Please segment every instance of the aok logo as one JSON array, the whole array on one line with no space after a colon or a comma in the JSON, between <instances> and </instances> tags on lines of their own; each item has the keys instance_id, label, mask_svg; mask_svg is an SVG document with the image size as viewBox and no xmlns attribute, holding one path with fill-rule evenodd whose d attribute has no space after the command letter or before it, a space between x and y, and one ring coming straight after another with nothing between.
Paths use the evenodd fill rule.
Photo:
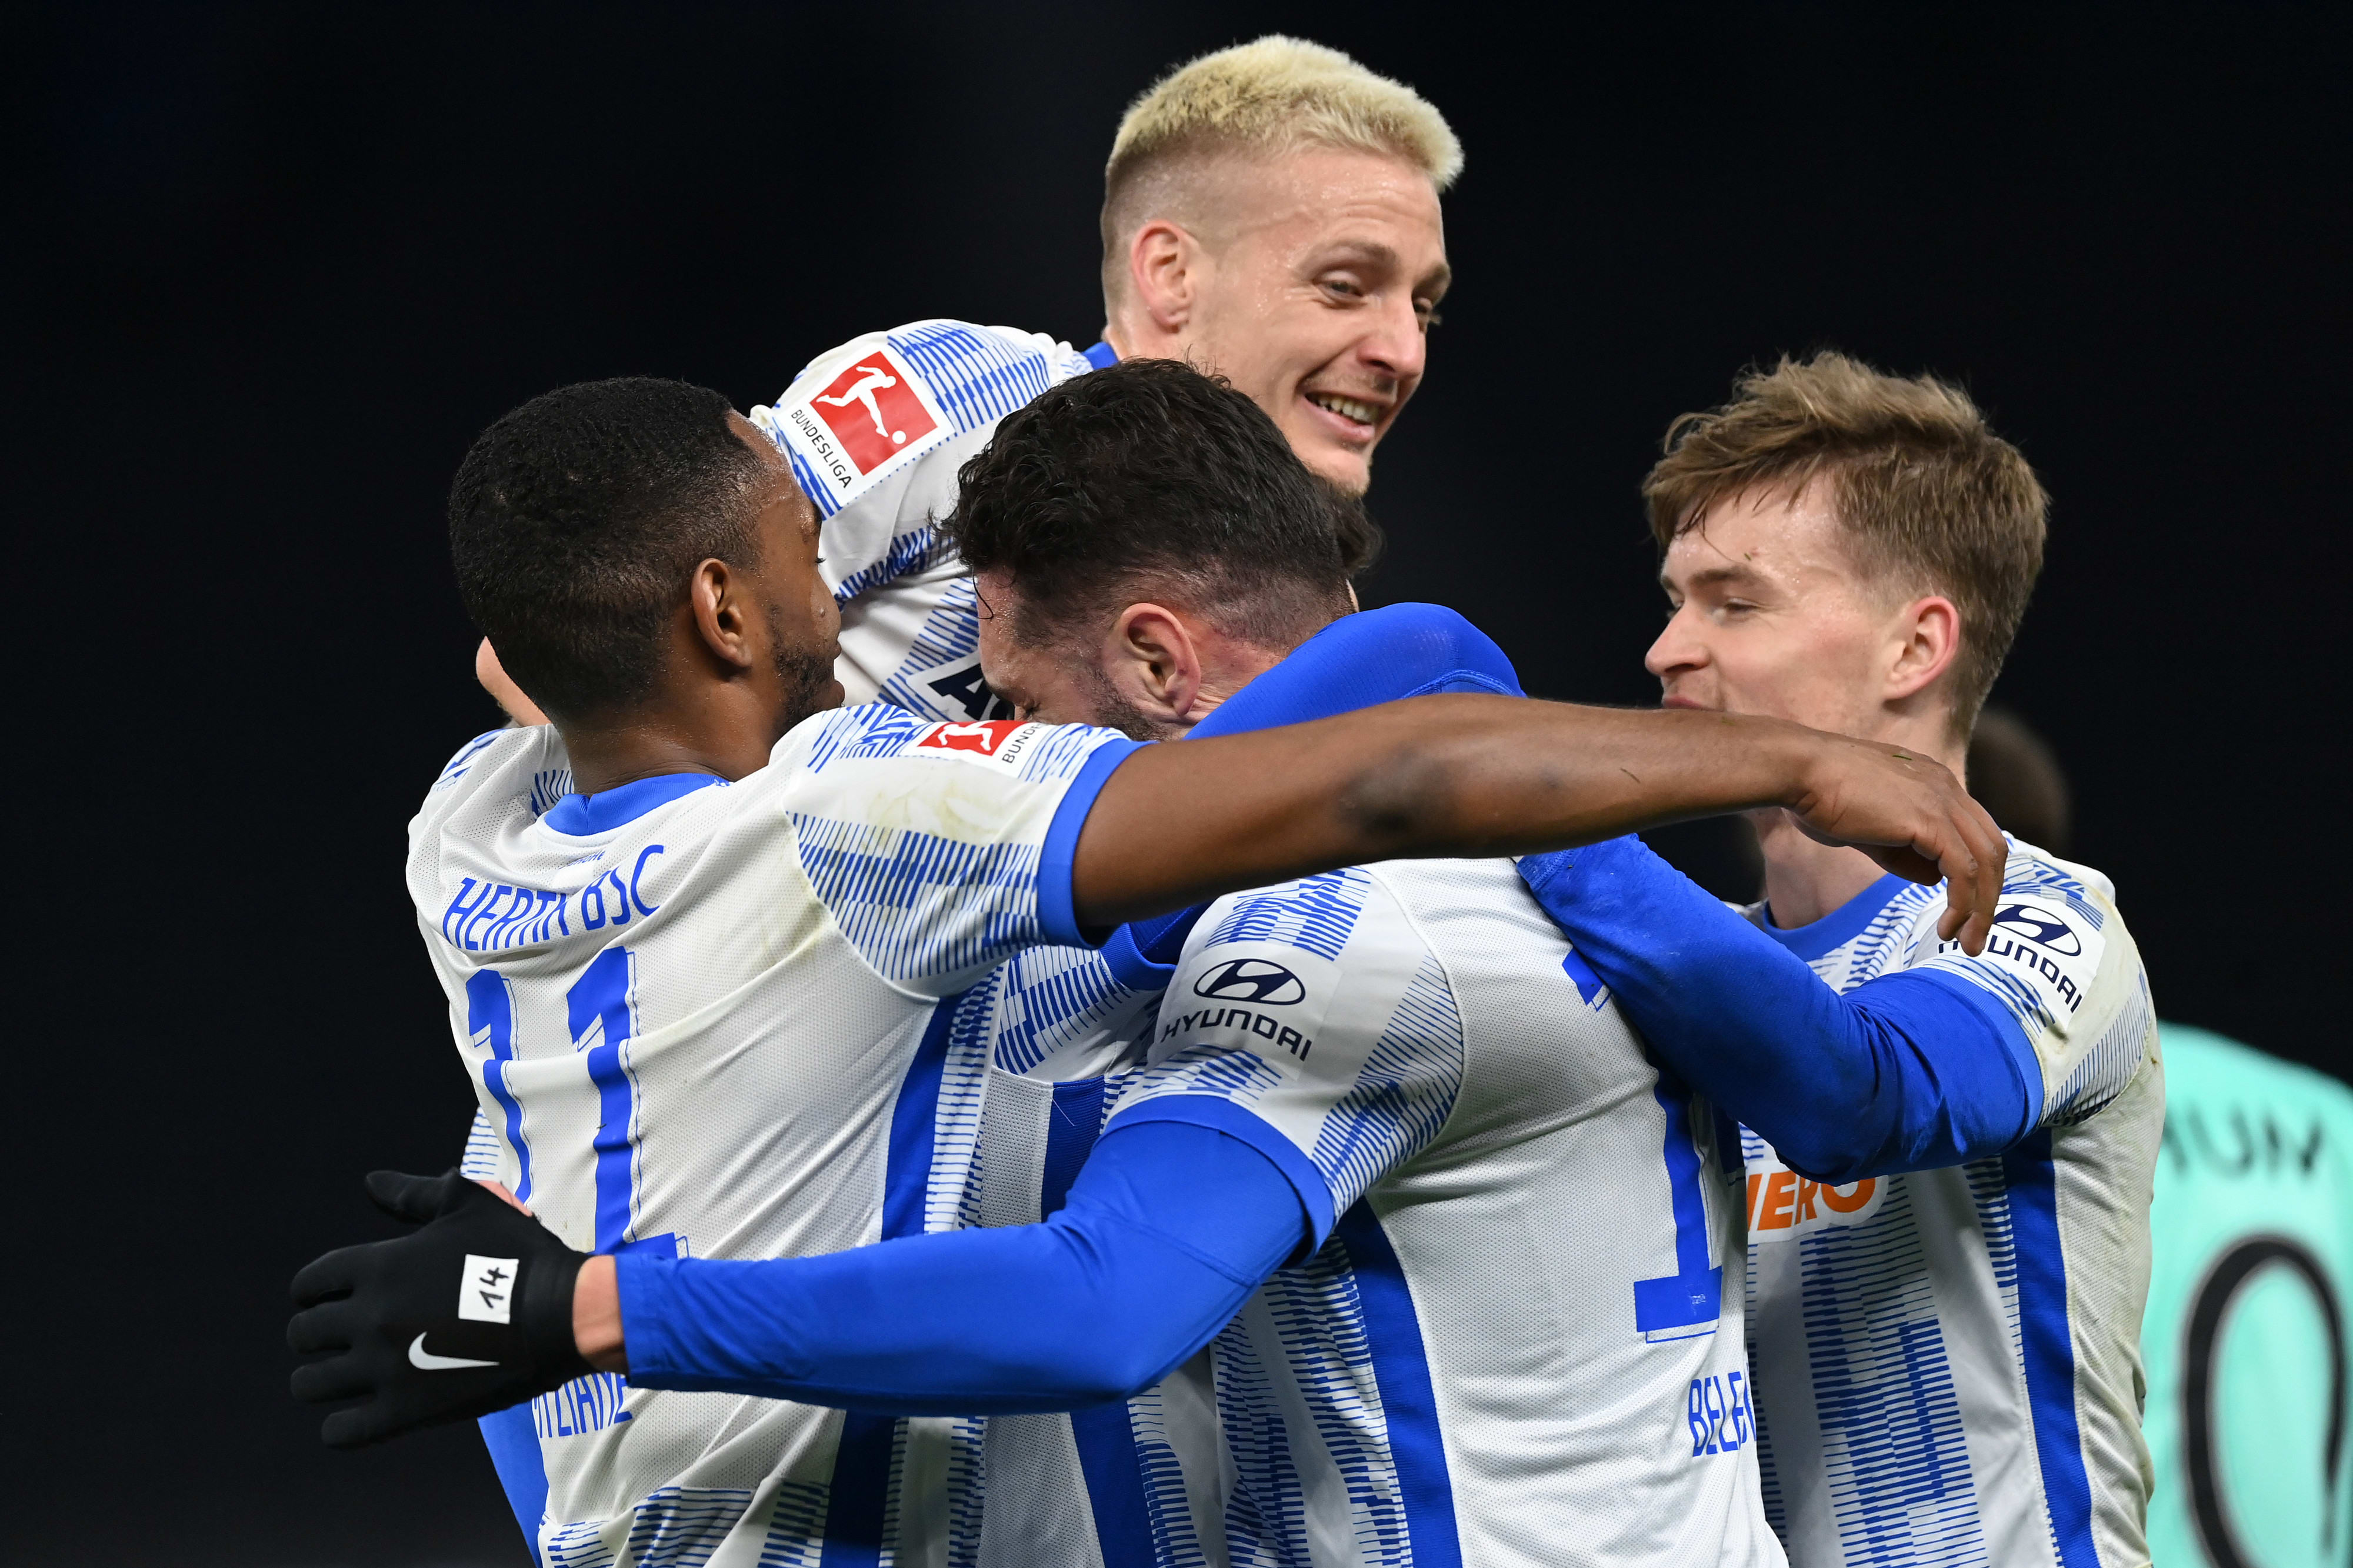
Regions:
<instances>
[{"instance_id":1,"label":"aok logo","mask_svg":"<svg viewBox=\"0 0 2353 1568\"><path fill-rule=\"evenodd\" d=\"M973 722L947 722L935 725L914 743L914 750L945 752L1011 765L1028 747L1034 723L1016 721L987 721Z\"/></svg>"},{"instance_id":2,"label":"aok logo","mask_svg":"<svg viewBox=\"0 0 2353 1568\"><path fill-rule=\"evenodd\" d=\"M1291 971L1269 961L1244 957L1223 963L1199 978L1193 988L1196 994L1209 998L1262 1005L1290 1005L1304 1000L1304 984Z\"/></svg>"},{"instance_id":3,"label":"aok logo","mask_svg":"<svg viewBox=\"0 0 2353 1568\"><path fill-rule=\"evenodd\" d=\"M937 428L939 422L913 386L907 370L884 350L878 349L851 364L809 400L811 408L859 470L868 474Z\"/></svg>"},{"instance_id":4,"label":"aok logo","mask_svg":"<svg viewBox=\"0 0 2353 1568\"><path fill-rule=\"evenodd\" d=\"M1752 1161L1746 1183L1747 1223L1752 1240L1784 1240L1828 1226L1858 1225L1874 1214L1884 1198L1885 1182L1873 1177L1838 1185L1816 1182L1771 1161L1769 1155L1764 1161Z\"/></svg>"}]
</instances>

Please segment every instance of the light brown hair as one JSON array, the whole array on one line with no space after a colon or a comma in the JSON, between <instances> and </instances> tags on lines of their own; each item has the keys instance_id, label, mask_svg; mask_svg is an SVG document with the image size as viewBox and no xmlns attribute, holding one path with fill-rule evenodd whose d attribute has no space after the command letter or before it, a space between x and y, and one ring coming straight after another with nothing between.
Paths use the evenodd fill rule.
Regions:
<instances>
[{"instance_id":1,"label":"light brown hair","mask_svg":"<svg viewBox=\"0 0 2353 1568\"><path fill-rule=\"evenodd\" d=\"M2042 566L2049 499L2019 449L1996 435L1967 394L1933 377L1888 376L1841 354L1825 353L1740 377L1733 401L1711 411L1682 415L1670 425L1662 458L1642 482L1651 527L1662 550L1701 521L1711 505L1742 492L1767 488L1798 493L1818 479L1832 485L1833 510L1862 574L1907 593L1940 593L1952 599L1960 618L1960 644L1949 677L1954 734L1968 737L2012 642Z\"/></svg>"},{"instance_id":2,"label":"light brown hair","mask_svg":"<svg viewBox=\"0 0 2353 1568\"><path fill-rule=\"evenodd\" d=\"M1220 156L1280 153L1314 146L1362 151L1400 159L1423 172L1443 192L1463 165L1461 145L1441 114L1409 87L1369 70L1338 49L1281 35L1271 35L1192 59L1154 84L1131 105L1120 123L1106 169L1102 226L1105 301L1120 300L1126 281L1125 241L1152 216L1193 219L1186 184L1202 164Z\"/></svg>"}]
</instances>

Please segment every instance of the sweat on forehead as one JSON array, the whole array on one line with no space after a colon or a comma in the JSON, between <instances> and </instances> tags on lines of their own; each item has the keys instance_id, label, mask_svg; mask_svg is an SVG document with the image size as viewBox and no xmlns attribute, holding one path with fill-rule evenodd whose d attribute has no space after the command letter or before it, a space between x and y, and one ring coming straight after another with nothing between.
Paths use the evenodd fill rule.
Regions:
<instances>
[{"instance_id":1,"label":"sweat on forehead","mask_svg":"<svg viewBox=\"0 0 2353 1568\"><path fill-rule=\"evenodd\" d=\"M1681 416L1669 426L1664 455L1641 487L1655 538L1667 550L1698 520L1729 515L1725 502L1746 495L1804 489L1804 510L1819 507L1831 519L1856 573L1904 591L1945 593L1958 610L1962 641L1953 677L1957 726L1966 732L2012 643L2042 563L2049 498L2018 448L1996 435L1967 393L1933 376L1891 376L1843 355L1827 353L1746 374L1736 383L1735 399L1715 409Z\"/></svg>"},{"instance_id":2,"label":"sweat on forehead","mask_svg":"<svg viewBox=\"0 0 2353 1568\"><path fill-rule=\"evenodd\" d=\"M1441 192L1451 184L1463 165L1461 144L1439 110L1408 86L1369 71L1339 50L1275 34L1200 58L1176 69L1139 97L1123 118L1106 169L1102 232L1107 269L1116 261L1126 237L1148 218L1166 217L1195 226L1210 217L1211 198L1228 184L1223 176L1286 154L1318 148L1392 158L1416 170Z\"/></svg>"}]
</instances>

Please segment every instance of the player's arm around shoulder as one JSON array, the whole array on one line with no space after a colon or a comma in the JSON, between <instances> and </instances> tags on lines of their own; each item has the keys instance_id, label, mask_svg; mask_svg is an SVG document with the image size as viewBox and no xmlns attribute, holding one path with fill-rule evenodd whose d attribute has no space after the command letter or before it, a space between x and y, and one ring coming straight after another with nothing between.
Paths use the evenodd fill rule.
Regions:
<instances>
[{"instance_id":1,"label":"player's arm around shoulder","mask_svg":"<svg viewBox=\"0 0 2353 1568\"><path fill-rule=\"evenodd\" d=\"M1318 1246L1339 1215L1386 1173L1428 1146L1444 1126L1459 1098L1464 1067L1464 1039L1452 986L1442 963L1378 868L1350 868L1220 900L1202 916L1161 1003L1145 1068L1124 1089L1110 1128L1161 1120L1199 1122L1251 1143L1286 1173L1310 1212Z\"/></svg>"},{"instance_id":2,"label":"player's arm around shoulder","mask_svg":"<svg viewBox=\"0 0 2353 1568\"><path fill-rule=\"evenodd\" d=\"M2116 905L2113 886L2103 874L2022 844L2011 844L2000 897L1985 950L1974 958L1925 931L1915 964L1959 976L1992 994L2015 1018L2041 1063L2044 1090L2042 1125L2081 1122L2113 1101L2158 1057L2154 1009L2142 958Z\"/></svg>"}]
</instances>

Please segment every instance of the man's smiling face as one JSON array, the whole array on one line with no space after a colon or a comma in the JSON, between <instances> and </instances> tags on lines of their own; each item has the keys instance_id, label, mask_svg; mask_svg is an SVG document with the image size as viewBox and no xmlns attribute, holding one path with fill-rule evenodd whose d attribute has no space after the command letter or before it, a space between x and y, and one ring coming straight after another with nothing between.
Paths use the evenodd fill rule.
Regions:
<instances>
[{"instance_id":1,"label":"man's smiling face","mask_svg":"<svg viewBox=\"0 0 2353 1568\"><path fill-rule=\"evenodd\" d=\"M1229 213L1205 239L1215 252L1214 267L1188 333L1192 353L1269 412L1307 467L1349 494L1368 487L1372 452L1422 378L1426 363L1426 332L1450 279L1438 195L1428 175L1404 161L1366 153L1314 148L1250 164L1223 184L1234 195Z\"/></svg>"}]
</instances>

